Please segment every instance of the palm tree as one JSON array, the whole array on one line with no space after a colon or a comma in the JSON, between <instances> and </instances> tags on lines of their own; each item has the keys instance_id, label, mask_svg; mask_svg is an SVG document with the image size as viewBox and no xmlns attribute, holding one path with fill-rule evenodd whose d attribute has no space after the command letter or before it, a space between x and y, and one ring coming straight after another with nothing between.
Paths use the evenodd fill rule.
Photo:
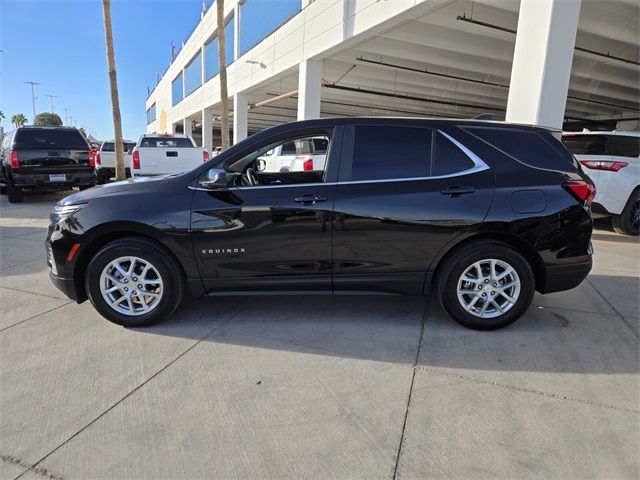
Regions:
<instances>
[{"instance_id":1,"label":"palm tree","mask_svg":"<svg viewBox=\"0 0 640 480\"><path fill-rule=\"evenodd\" d=\"M0 113L0 125L5 118L5 116L3 112L1 110Z\"/></svg>"},{"instance_id":2,"label":"palm tree","mask_svg":"<svg viewBox=\"0 0 640 480\"><path fill-rule=\"evenodd\" d=\"M24 116L25 115L21 113L12 116L11 121L16 127L20 127L24 125L28 122L28 119Z\"/></svg>"},{"instance_id":3,"label":"palm tree","mask_svg":"<svg viewBox=\"0 0 640 480\"><path fill-rule=\"evenodd\" d=\"M227 79L226 62L224 20L224 0L216 0L217 14L218 57L219 63L221 106L221 145L223 149L229 148L229 132L228 113L229 109L228 104L228 96Z\"/></svg>"},{"instance_id":4,"label":"palm tree","mask_svg":"<svg viewBox=\"0 0 640 480\"><path fill-rule=\"evenodd\" d=\"M116 180L123 180L126 178L124 164L122 129L117 82L113 41L112 27L110 7L110 0L103 0L103 8L105 37L111 97L114 128L116 162L115 167L116 174L115 175Z\"/></svg>"}]
</instances>

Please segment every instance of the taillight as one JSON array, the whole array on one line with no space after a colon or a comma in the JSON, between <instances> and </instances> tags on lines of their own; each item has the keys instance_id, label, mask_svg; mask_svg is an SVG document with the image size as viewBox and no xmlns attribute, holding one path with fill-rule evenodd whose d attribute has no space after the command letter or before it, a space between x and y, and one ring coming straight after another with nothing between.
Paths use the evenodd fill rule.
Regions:
<instances>
[{"instance_id":1,"label":"taillight","mask_svg":"<svg viewBox=\"0 0 640 480\"><path fill-rule=\"evenodd\" d=\"M594 161L586 160L580 162L581 164L589 169L611 171L616 172L625 167L628 166L628 162L616 161L599 161L593 160Z\"/></svg>"},{"instance_id":2,"label":"taillight","mask_svg":"<svg viewBox=\"0 0 640 480\"><path fill-rule=\"evenodd\" d=\"M303 162L303 170L306 171L313 171L313 160L311 157Z\"/></svg>"},{"instance_id":3,"label":"taillight","mask_svg":"<svg viewBox=\"0 0 640 480\"><path fill-rule=\"evenodd\" d=\"M96 152L95 157L95 164L97 165L101 165L101 157L100 152Z\"/></svg>"},{"instance_id":4,"label":"taillight","mask_svg":"<svg viewBox=\"0 0 640 480\"><path fill-rule=\"evenodd\" d=\"M573 181L565 182L562 186L566 189L579 201L586 206L590 205L595 196L596 192L594 184L589 181L582 180L578 181Z\"/></svg>"},{"instance_id":5,"label":"taillight","mask_svg":"<svg viewBox=\"0 0 640 480\"><path fill-rule=\"evenodd\" d=\"M203 162L207 162L210 158L209 154L207 150L203 150Z\"/></svg>"},{"instance_id":6,"label":"taillight","mask_svg":"<svg viewBox=\"0 0 640 480\"><path fill-rule=\"evenodd\" d=\"M132 163L133 169L140 169L140 160L139 153L138 151L134 151L132 155Z\"/></svg>"},{"instance_id":7,"label":"taillight","mask_svg":"<svg viewBox=\"0 0 640 480\"><path fill-rule=\"evenodd\" d=\"M9 153L9 165L11 169L19 169L20 167L18 152L12 149Z\"/></svg>"},{"instance_id":8,"label":"taillight","mask_svg":"<svg viewBox=\"0 0 640 480\"><path fill-rule=\"evenodd\" d=\"M90 151L89 149L89 156L88 163L89 161L89 166L94 167L96 163L96 151L95 149L91 149Z\"/></svg>"}]
</instances>

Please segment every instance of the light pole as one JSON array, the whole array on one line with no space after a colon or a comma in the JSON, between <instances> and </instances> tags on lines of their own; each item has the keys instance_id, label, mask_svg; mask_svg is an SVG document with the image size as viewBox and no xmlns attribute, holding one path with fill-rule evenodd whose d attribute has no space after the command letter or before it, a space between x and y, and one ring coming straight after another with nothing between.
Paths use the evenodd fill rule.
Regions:
<instances>
[{"instance_id":1,"label":"light pole","mask_svg":"<svg viewBox=\"0 0 640 480\"><path fill-rule=\"evenodd\" d=\"M49 97L51 101L51 112L53 115L55 107L54 103L54 99L58 97L54 95L46 95L46 97Z\"/></svg>"},{"instance_id":2,"label":"light pole","mask_svg":"<svg viewBox=\"0 0 640 480\"><path fill-rule=\"evenodd\" d=\"M35 122L36 110L35 105L35 101L37 97L35 95L35 85L41 85L40 83L31 81L26 81L23 83L32 85L31 86L32 96L33 116L32 122Z\"/></svg>"},{"instance_id":3,"label":"light pole","mask_svg":"<svg viewBox=\"0 0 640 480\"><path fill-rule=\"evenodd\" d=\"M65 117L65 125L68 125L69 123L69 119L68 112L72 110L64 107Z\"/></svg>"}]
</instances>

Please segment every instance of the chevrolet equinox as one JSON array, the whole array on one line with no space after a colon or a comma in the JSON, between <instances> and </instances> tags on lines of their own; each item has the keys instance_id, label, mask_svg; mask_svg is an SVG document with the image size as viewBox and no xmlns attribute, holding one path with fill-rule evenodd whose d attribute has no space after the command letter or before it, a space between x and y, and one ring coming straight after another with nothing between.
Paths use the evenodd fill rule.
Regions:
<instances>
[{"instance_id":1,"label":"chevrolet equinox","mask_svg":"<svg viewBox=\"0 0 640 480\"><path fill-rule=\"evenodd\" d=\"M560 132L538 127L481 121L380 118L315 119L280 125L256 133L193 170L178 175L135 179L96 187L66 197L53 209L46 242L50 278L66 295L80 303L88 298L101 315L122 326L147 326L169 317L185 299L205 295L306 293L311 294L386 294L425 295L434 290L446 313L466 327L488 330L506 326L524 314L535 292L548 293L574 288L588 275L592 264L590 203L595 194L594 186L559 140ZM269 155L285 144L296 147L297 169L275 171L265 168ZM326 140L325 158L316 160L306 145L318 139Z\"/></svg>"}]
</instances>

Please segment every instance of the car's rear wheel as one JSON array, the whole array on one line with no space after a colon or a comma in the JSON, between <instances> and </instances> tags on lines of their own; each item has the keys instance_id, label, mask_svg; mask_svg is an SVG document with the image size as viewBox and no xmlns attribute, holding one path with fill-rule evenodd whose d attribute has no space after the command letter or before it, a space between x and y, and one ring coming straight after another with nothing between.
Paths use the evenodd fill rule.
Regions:
<instances>
[{"instance_id":1,"label":"car's rear wheel","mask_svg":"<svg viewBox=\"0 0 640 480\"><path fill-rule=\"evenodd\" d=\"M170 317L184 299L185 283L181 269L173 257L154 242L145 238L132 237L116 241L105 246L93 257L88 266L85 281L86 290L92 303L101 315L114 323L128 327L141 327L151 325Z\"/></svg>"},{"instance_id":2,"label":"car's rear wheel","mask_svg":"<svg viewBox=\"0 0 640 480\"><path fill-rule=\"evenodd\" d=\"M640 235L640 191L634 191L631 195L625 207L620 215L614 215L612 219L613 228L618 233L626 235L636 236Z\"/></svg>"},{"instance_id":3,"label":"car's rear wheel","mask_svg":"<svg viewBox=\"0 0 640 480\"><path fill-rule=\"evenodd\" d=\"M24 196L22 188L16 186L13 182L11 178L8 178L7 181L6 188L8 199L10 203L20 203L24 200Z\"/></svg>"},{"instance_id":4,"label":"car's rear wheel","mask_svg":"<svg viewBox=\"0 0 640 480\"><path fill-rule=\"evenodd\" d=\"M512 323L522 316L528 308L532 300L535 288L535 279L531 268L526 259L518 252L505 244L494 242L475 242L464 247L445 260L438 282L439 299L445 311L457 322L469 328L480 330L491 330L501 328Z\"/></svg>"}]
</instances>

